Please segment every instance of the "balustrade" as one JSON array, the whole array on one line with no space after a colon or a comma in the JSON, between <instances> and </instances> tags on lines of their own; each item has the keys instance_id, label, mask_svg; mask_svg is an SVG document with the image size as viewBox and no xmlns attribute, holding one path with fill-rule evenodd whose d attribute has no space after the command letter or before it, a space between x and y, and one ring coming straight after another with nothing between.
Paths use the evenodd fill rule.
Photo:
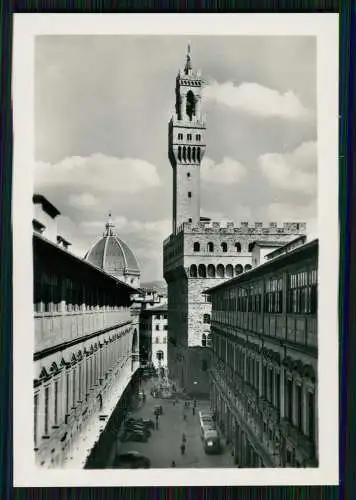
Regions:
<instances>
[{"instance_id":1,"label":"balustrade","mask_svg":"<svg viewBox=\"0 0 356 500\"><path fill-rule=\"evenodd\" d=\"M123 307L121 310L113 311L80 311L59 313L55 312L47 313L35 313L34 319L35 323L35 352L83 337L95 332L131 321L130 310Z\"/></svg>"}]
</instances>

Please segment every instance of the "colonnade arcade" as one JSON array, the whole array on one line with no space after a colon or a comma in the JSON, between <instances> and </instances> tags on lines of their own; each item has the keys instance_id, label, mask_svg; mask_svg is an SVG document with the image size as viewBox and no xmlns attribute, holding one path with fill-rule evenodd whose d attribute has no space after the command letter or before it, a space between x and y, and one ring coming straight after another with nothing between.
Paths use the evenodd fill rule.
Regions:
<instances>
[{"instance_id":1,"label":"colonnade arcade","mask_svg":"<svg viewBox=\"0 0 356 500\"><path fill-rule=\"evenodd\" d=\"M87 341L80 343L78 347L71 347L40 359L35 360L35 365L37 369L37 377L34 382L34 442L35 450L40 456L42 449L46 449L47 453L42 454L44 459L51 461L45 466L51 466L59 465L67 453L74 438L80 434L84 425L91 413L100 411L105 403L105 396L114 382L119 379L122 370L131 374L132 368L131 360L133 346L137 347L132 336L132 326L128 324L95 337L95 341ZM52 447L50 459L48 458L47 442ZM40 465L45 465L43 460L39 456Z\"/></svg>"}]
</instances>

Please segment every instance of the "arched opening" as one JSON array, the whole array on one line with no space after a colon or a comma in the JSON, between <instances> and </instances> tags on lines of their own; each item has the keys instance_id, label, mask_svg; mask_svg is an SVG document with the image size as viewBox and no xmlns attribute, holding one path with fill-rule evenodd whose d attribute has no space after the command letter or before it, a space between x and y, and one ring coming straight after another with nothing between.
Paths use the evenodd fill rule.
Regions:
<instances>
[{"instance_id":1,"label":"arched opening","mask_svg":"<svg viewBox=\"0 0 356 500\"><path fill-rule=\"evenodd\" d=\"M255 243L249 243L248 248L248 252L252 252L254 244Z\"/></svg>"},{"instance_id":2,"label":"arched opening","mask_svg":"<svg viewBox=\"0 0 356 500\"><path fill-rule=\"evenodd\" d=\"M197 266L194 264L193 263L190 267L190 277L197 277Z\"/></svg>"},{"instance_id":3,"label":"arched opening","mask_svg":"<svg viewBox=\"0 0 356 500\"><path fill-rule=\"evenodd\" d=\"M164 354L162 350L159 350L158 352L157 350L156 357L159 363L164 360Z\"/></svg>"},{"instance_id":4,"label":"arched opening","mask_svg":"<svg viewBox=\"0 0 356 500\"><path fill-rule=\"evenodd\" d=\"M226 276L229 277L233 277L233 266L230 264L229 263L226 267Z\"/></svg>"},{"instance_id":5,"label":"arched opening","mask_svg":"<svg viewBox=\"0 0 356 500\"><path fill-rule=\"evenodd\" d=\"M196 154L196 149L194 146L192 149L192 161L195 162Z\"/></svg>"},{"instance_id":6,"label":"arched opening","mask_svg":"<svg viewBox=\"0 0 356 500\"><path fill-rule=\"evenodd\" d=\"M202 342L201 340L202 347L206 347L207 343L207 338L206 334L202 334Z\"/></svg>"},{"instance_id":7,"label":"arched opening","mask_svg":"<svg viewBox=\"0 0 356 500\"><path fill-rule=\"evenodd\" d=\"M195 252L199 252L200 250L200 243L198 242L194 242L193 247L193 251Z\"/></svg>"},{"instance_id":8,"label":"arched opening","mask_svg":"<svg viewBox=\"0 0 356 500\"><path fill-rule=\"evenodd\" d=\"M188 161L189 163L191 160L191 148L189 145L187 153Z\"/></svg>"},{"instance_id":9,"label":"arched opening","mask_svg":"<svg viewBox=\"0 0 356 500\"><path fill-rule=\"evenodd\" d=\"M224 278L225 274L224 266L222 264L218 264L217 269L217 277L222 278Z\"/></svg>"},{"instance_id":10,"label":"arched opening","mask_svg":"<svg viewBox=\"0 0 356 500\"><path fill-rule=\"evenodd\" d=\"M197 150L197 161L200 162L201 156L200 151L200 147L198 147Z\"/></svg>"},{"instance_id":11,"label":"arched opening","mask_svg":"<svg viewBox=\"0 0 356 500\"><path fill-rule=\"evenodd\" d=\"M97 397L98 404L99 410L102 410L103 405L102 398L101 392Z\"/></svg>"},{"instance_id":12,"label":"arched opening","mask_svg":"<svg viewBox=\"0 0 356 500\"><path fill-rule=\"evenodd\" d=\"M238 275L242 273L243 272L243 268L241 264L237 264L235 267L235 274Z\"/></svg>"},{"instance_id":13,"label":"arched opening","mask_svg":"<svg viewBox=\"0 0 356 500\"><path fill-rule=\"evenodd\" d=\"M135 359L138 352L138 336L137 331L135 328L134 330L132 341L132 345L131 348L132 348L131 352L133 356L132 355L131 362L131 372L134 368L134 362L137 360Z\"/></svg>"},{"instance_id":14,"label":"arched opening","mask_svg":"<svg viewBox=\"0 0 356 500\"><path fill-rule=\"evenodd\" d=\"M240 253L241 251L241 244L238 242L235 243L236 252Z\"/></svg>"},{"instance_id":15,"label":"arched opening","mask_svg":"<svg viewBox=\"0 0 356 500\"><path fill-rule=\"evenodd\" d=\"M214 244L212 242L208 242L208 243L207 247L209 252L213 252L214 250Z\"/></svg>"},{"instance_id":16,"label":"arched opening","mask_svg":"<svg viewBox=\"0 0 356 500\"><path fill-rule=\"evenodd\" d=\"M215 278L215 266L211 264L209 264L207 268L207 273L208 277L213 278Z\"/></svg>"},{"instance_id":17,"label":"arched opening","mask_svg":"<svg viewBox=\"0 0 356 500\"><path fill-rule=\"evenodd\" d=\"M203 317L203 322L206 324L210 324L210 314L204 314Z\"/></svg>"},{"instance_id":18,"label":"arched opening","mask_svg":"<svg viewBox=\"0 0 356 500\"><path fill-rule=\"evenodd\" d=\"M178 150L178 160L181 161L182 157L181 145L180 147L179 145Z\"/></svg>"},{"instance_id":19,"label":"arched opening","mask_svg":"<svg viewBox=\"0 0 356 500\"><path fill-rule=\"evenodd\" d=\"M201 264L198 267L198 276L202 278L206 278L206 269L205 265Z\"/></svg>"},{"instance_id":20,"label":"arched opening","mask_svg":"<svg viewBox=\"0 0 356 500\"><path fill-rule=\"evenodd\" d=\"M253 267L249 264L246 264L244 270L245 272L251 270L252 268Z\"/></svg>"},{"instance_id":21,"label":"arched opening","mask_svg":"<svg viewBox=\"0 0 356 500\"><path fill-rule=\"evenodd\" d=\"M186 148L184 145L183 150L183 161L186 161Z\"/></svg>"},{"instance_id":22,"label":"arched opening","mask_svg":"<svg viewBox=\"0 0 356 500\"><path fill-rule=\"evenodd\" d=\"M132 351L133 353L137 353L138 349L138 337L137 330L135 329L133 334L132 345Z\"/></svg>"},{"instance_id":23,"label":"arched opening","mask_svg":"<svg viewBox=\"0 0 356 500\"><path fill-rule=\"evenodd\" d=\"M186 98L186 113L189 118L190 122L192 120L193 116L195 116L196 101L193 93L190 89L190 91L188 91Z\"/></svg>"},{"instance_id":24,"label":"arched opening","mask_svg":"<svg viewBox=\"0 0 356 500\"><path fill-rule=\"evenodd\" d=\"M228 243L224 242L222 243L221 244L221 248L224 253L227 252L227 244Z\"/></svg>"}]
</instances>

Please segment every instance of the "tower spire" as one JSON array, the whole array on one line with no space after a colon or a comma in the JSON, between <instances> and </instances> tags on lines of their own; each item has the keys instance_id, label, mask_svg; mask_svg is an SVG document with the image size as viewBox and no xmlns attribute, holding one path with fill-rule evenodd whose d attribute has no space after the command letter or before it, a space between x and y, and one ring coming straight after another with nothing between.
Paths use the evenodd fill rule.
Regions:
<instances>
[{"instance_id":1,"label":"tower spire","mask_svg":"<svg viewBox=\"0 0 356 500\"><path fill-rule=\"evenodd\" d=\"M185 72L187 75L192 68L191 59L191 44L189 40L187 48L186 63L185 68Z\"/></svg>"},{"instance_id":2,"label":"tower spire","mask_svg":"<svg viewBox=\"0 0 356 500\"><path fill-rule=\"evenodd\" d=\"M113 236L113 232L114 226L111 216L112 218L111 210L108 215L108 219L107 222L105 226L105 231L104 236Z\"/></svg>"}]
</instances>

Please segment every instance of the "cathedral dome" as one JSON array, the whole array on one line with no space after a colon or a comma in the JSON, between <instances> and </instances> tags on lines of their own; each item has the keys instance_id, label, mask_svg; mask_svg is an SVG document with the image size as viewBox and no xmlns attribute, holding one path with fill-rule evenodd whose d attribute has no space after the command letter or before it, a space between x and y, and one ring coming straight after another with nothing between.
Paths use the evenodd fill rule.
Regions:
<instances>
[{"instance_id":1,"label":"cathedral dome","mask_svg":"<svg viewBox=\"0 0 356 500\"><path fill-rule=\"evenodd\" d=\"M106 272L128 283L132 286L139 286L140 271L138 263L133 253L126 243L114 232L114 226L110 219L109 213L109 220L106 225L103 235L89 250L83 259L100 268Z\"/></svg>"}]
</instances>

